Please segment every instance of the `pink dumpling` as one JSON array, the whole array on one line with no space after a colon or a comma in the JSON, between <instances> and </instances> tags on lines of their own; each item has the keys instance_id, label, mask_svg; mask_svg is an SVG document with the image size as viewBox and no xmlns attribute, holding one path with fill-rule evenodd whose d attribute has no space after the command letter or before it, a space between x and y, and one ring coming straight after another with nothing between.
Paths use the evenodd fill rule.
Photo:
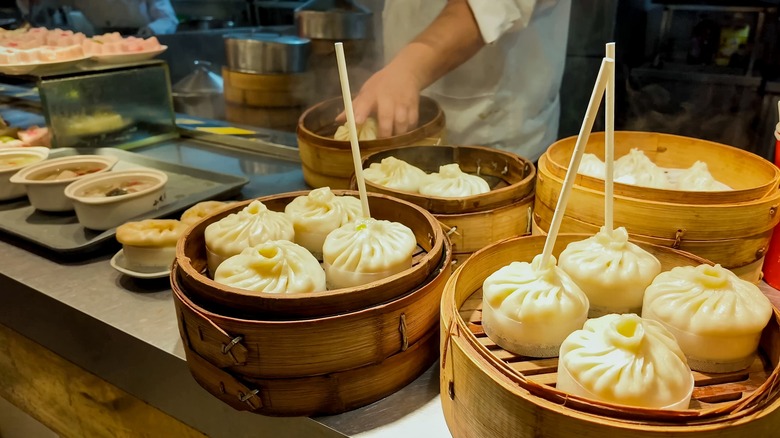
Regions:
<instances>
[{"instance_id":1,"label":"pink dumpling","mask_svg":"<svg viewBox=\"0 0 780 438\"><path fill-rule=\"evenodd\" d=\"M1 138L0 141L0 148L24 147L25 145L26 144L22 141L17 139L9 139L5 141L4 142Z\"/></svg>"},{"instance_id":2,"label":"pink dumpling","mask_svg":"<svg viewBox=\"0 0 780 438\"><path fill-rule=\"evenodd\" d=\"M144 51L148 51L157 50L161 48L161 46L157 38L155 37L150 37L142 42L142 46L144 50Z\"/></svg>"},{"instance_id":3,"label":"pink dumpling","mask_svg":"<svg viewBox=\"0 0 780 438\"><path fill-rule=\"evenodd\" d=\"M18 55L18 59L20 63L32 63L37 62L38 58L37 51L40 49L30 49L28 50L23 50L19 51Z\"/></svg>"},{"instance_id":4,"label":"pink dumpling","mask_svg":"<svg viewBox=\"0 0 780 438\"><path fill-rule=\"evenodd\" d=\"M7 48L3 48L5 49L0 50L0 64L15 64L19 63L19 52L15 49Z\"/></svg>"}]
</instances>

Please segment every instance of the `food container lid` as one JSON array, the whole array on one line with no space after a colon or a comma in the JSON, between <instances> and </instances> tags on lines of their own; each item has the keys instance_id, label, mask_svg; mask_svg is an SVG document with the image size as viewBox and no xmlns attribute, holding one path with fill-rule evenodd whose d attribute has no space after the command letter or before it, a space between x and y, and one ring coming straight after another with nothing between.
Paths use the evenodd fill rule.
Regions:
<instances>
[{"instance_id":1,"label":"food container lid","mask_svg":"<svg viewBox=\"0 0 780 438\"><path fill-rule=\"evenodd\" d=\"M198 60L194 61L195 69L189 74L176 83L172 88L174 96L203 95L206 94L222 94L224 86L222 77L209 69L212 63Z\"/></svg>"}]
</instances>

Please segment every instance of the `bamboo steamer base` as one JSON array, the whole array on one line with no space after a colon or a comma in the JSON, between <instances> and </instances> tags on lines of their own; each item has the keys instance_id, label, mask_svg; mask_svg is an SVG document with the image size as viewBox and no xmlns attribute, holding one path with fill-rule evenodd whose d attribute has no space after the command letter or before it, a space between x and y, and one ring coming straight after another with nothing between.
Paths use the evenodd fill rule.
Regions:
<instances>
[{"instance_id":1,"label":"bamboo steamer base","mask_svg":"<svg viewBox=\"0 0 780 438\"><path fill-rule=\"evenodd\" d=\"M760 279L764 256L772 234L772 230L745 238L703 241L689 240L683 238L678 241L674 239L667 239L630 233L630 237L635 240L660 246L678 249L692 253L710 261L717 263L737 274L741 278L756 284ZM552 218L553 210L540 202L536 202L532 222L532 235L546 235ZM566 233L582 233L592 235L600 230L599 226L579 221L570 217L564 216L560 230Z\"/></svg>"},{"instance_id":2,"label":"bamboo steamer base","mask_svg":"<svg viewBox=\"0 0 780 438\"><path fill-rule=\"evenodd\" d=\"M515 355L500 348L485 335L481 325L482 283L493 271L515 260L525 260L541 252L545 240L540 237L510 239L477 252L452 275L442 299L442 349L440 381L445 419L454 437L516 437L583 438L622 437L654 438L682 436L700 438L776 437L780 417L780 399L778 392L780 353L780 315L777 310L762 336L759 355L748 370L731 373L694 373L696 384L690 409L685 411L661 411L612 405L569 395L554 389L558 358L534 359ZM679 265L697 265L703 260L689 254L655 246L644 246L658 257L665 269ZM553 252L557 255L570 242L587 236L561 234Z\"/></svg>"},{"instance_id":3,"label":"bamboo steamer base","mask_svg":"<svg viewBox=\"0 0 780 438\"><path fill-rule=\"evenodd\" d=\"M271 416L305 416L338 414L367 405L395 392L410 383L433 364L438 357L438 330L430 333L407 349L388 358L380 363L350 370L317 376L285 379L258 379L231 375L214 366L189 348L184 348L191 373L197 382L210 393L235 409Z\"/></svg>"}]
</instances>

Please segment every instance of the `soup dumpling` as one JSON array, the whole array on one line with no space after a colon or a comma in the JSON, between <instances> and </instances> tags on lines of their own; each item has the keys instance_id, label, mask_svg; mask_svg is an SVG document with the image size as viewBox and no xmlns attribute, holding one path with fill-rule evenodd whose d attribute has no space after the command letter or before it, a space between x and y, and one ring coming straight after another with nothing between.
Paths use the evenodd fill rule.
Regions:
<instances>
[{"instance_id":1,"label":"soup dumpling","mask_svg":"<svg viewBox=\"0 0 780 438\"><path fill-rule=\"evenodd\" d=\"M661 265L657 258L637 245L628 241L628 233L623 226L609 232L603 226L597 234L584 240L570 243L560 255L558 264L587 295L590 303L589 317L596 317L611 313L640 313L645 289L661 271Z\"/></svg>"},{"instance_id":2,"label":"soup dumpling","mask_svg":"<svg viewBox=\"0 0 780 438\"><path fill-rule=\"evenodd\" d=\"M380 163L373 163L366 169L363 172L365 178L373 183L394 189L407 191L415 193L419 191L420 185L427 175L424 171L402 160L391 156L382 159Z\"/></svg>"},{"instance_id":3,"label":"soup dumpling","mask_svg":"<svg viewBox=\"0 0 780 438\"><path fill-rule=\"evenodd\" d=\"M276 240L245 248L240 254L232 256L219 265L214 276L214 280L219 283L253 292L274 293L306 293L324 291L326 287L325 274L318 261L304 248L292 242L283 240Z\"/></svg>"},{"instance_id":4,"label":"soup dumpling","mask_svg":"<svg viewBox=\"0 0 780 438\"><path fill-rule=\"evenodd\" d=\"M701 161L696 161L691 167L682 171L679 176L677 183L680 190L697 191L729 191L733 189L727 185L715 180L710 172L706 163Z\"/></svg>"},{"instance_id":5,"label":"soup dumpling","mask_svg":"<svg viewBox=\"0 0 780 438\"><path fill-rule=\"evenodd\" d=\"M704 265L677 267L658 275L645 292L642 317L658 321L674 334L692 369L704 372L730 372L746 368L753 363L763 328L767 325L773 313L773 308L769 300L756 285L741 279L735 274L719 265Z\"/></svg>"},{"instance_id":6,"label":"soup dumpling","mask_svg":"<svg viewBox=\"0 0 780 438\"><path fill-rule=\"evenodd\" d=\"M650 160L641 150L634 148L629 153L615 160L614 165L614 181L621 183L638 186L662 189L667 189L671 188L668 178L665 171Z\"/></svg>"},{"instance_id":7,"label":"soup dumpling","mask_svg":"<svg viewBox=\"0 0 780 438\"><path fill-rule=\"evenodd\" d=\"M271 211L261 201L253 201L241 211L229 215L207 226L204 234L206 247L209 272L213 274L219 265L226 259L241 252L246 248L272 240L294 240L294 229L292 221L283 213Z\"/></svg>"},{"instance_id":8,"label":"soup dumpling","mask_svg":"<svg viewBox=\"0 0 780 438\"><path fill-rule=\"evenodd\" d=\"M444 197L464 197L490 192L490 187L484 179L478 176L462 172L458 164L451 164L440 166L439 173L433 173L426 176L421 183L419 193L424 195Z\"/></svg>"},{"instance_id":9,"label":"soup dumpling","mask_svg":"<svg viewBox=\"0 0 780 438\"><path fill-rule=\"evenodd\" d=\"M335 196L328 186L310 191L308 195L297 197L286 206L285 212L292 220L295 231L295 242L308 250L318 259L322 259L323 243L330 232L355 219L361 215L361 207L360 200L352 196Z\"/></svg>"},{"instance_id":10,"label":"soup dumpling","mask_svg":"<svg viewBox=\"0 0 780 438\"><path fill-rule=\"evenodd\" d=\"M586 322L583 328L572 333L565 339L560 348L556 388L579 396L591 398L601 401L631 406L661 409L688 409L694 383L694 378L686 362L685 356L675 340L674 336L658 322L641 318L635 314L610 314Z\"/></svg>"},{"instance_id":11,"label":"soup dumpling","mask_svg":"<svg viewBox=\"0 0 780 438\"><path fill-rule=\"evenodd\" d=\"M190 225L198 222L212 213L225 207L227 203L219 201L204 201L196 204L183 212L180 220L184 223Z\"/></svg>"},{"instance_id":12,"label":"soup dumpling","mask_svg":"<svg viewBox=\"0 0 780 438\"><path fill-rule=\"evenodd\" d=\"M328 234L323 246L323 258L325 270L327 275L328 289L335 289L353 287L383 279L412 267L414 253L417 247L416 237L410 228L400 223L370 218L362 218L346 224Z\"/></svg>"},{"instance_id":13,"label":"soup dumpling","mask_svg":"<svg viewBox=\"0 0 780 438\"><path fill-rule=\"evenodd\" d=\"M561 343L570 333L581 328L587 318L589 303L586 295L565 271L556 265L555 257L550 257L549 266L541 266L542 254L535 256L532 262L514 262L492 273L483 283L483 328L490 339L503 348L516 354L533 357L553 357L557 355Z\"/></svg>"},{"instance_id":14,"label":"soup dumpling","mask_svg":"<svg viewBox=\"0 0 780 438\"><path fill-rule=\"evenodd\" d=\"M376 119L369 116L363 124L357 125L358 137L358 141L363 141L376 140L378 133L378 127ZM350 141L350 135L348 126L345 124L338 127L334 135L334 140L346 141Z\"/></svg>"},{"instance_id":15,"label":"soup dumpling","mask_svg":"<svg viewBox=\"0 0 780 438\"><path fill-rule=\"evenodd\" d=\"M175 258L177 241L187 228L187 225L177 220L159 219L149 219L140 221L125 223L116 228L116 240L123 245L123 252L128 265L131 269L140 270L147 268L164 268L169 267Z\"/></svg>"}]
</instances>

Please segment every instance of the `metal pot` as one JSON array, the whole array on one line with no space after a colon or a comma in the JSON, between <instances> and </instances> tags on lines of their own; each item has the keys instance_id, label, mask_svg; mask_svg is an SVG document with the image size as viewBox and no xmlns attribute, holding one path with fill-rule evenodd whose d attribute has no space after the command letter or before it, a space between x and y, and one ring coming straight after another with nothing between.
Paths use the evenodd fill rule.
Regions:
<instances>
[{"instance_id":1,"label":"metal pot","mask_svg":"<svg viewBox=\"0 0 780 438\"><path fill-rule=\"evenodd\" d=\"M229 34L224 37L228 68L234 71L258 74L277 74L300 73L307 71L310 48L310 39L269 33L242 33L240 34Z\"/></svg>"},{"instance_id":2,"label":"metal pot","mask_svg":"<svg viewBox=\"0 0 780 438\"><path fill-rule=\"evenodd\" d=\"M367 9L348 0L312 0L295 10L295 20L299 36L312 39L337 40L371 39L372 35L372 12Z\"/></svg>"},{"instance_id":3,"label":"metal pot","mask_svg":"<svg viewBox=\"0 0 780 438\"><path fill-rule=\"evenodd\" d=\"M223 119L225 111L223 92L223 82L222 77L209 70L211 63L204 61L194 60L195 70L175 84L172 88L175 112L183 113L194 116L212 119Z\"/></svg>"}]
</instances>

